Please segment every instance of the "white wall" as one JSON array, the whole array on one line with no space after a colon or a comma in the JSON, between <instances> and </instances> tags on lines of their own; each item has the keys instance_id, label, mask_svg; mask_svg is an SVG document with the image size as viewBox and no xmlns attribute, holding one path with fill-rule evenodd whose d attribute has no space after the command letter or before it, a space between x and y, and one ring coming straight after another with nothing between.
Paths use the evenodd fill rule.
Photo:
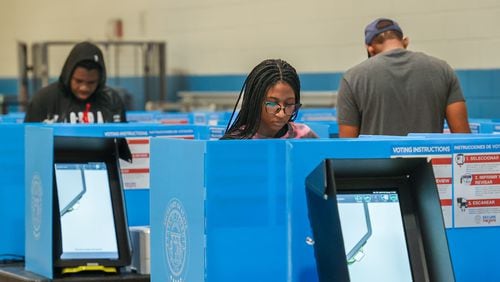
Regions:
<instances>
[{"instance_id":1,"label":"white wall","mask_svg":"<svg viewBox=\"0 0 500 282\"><path fill-rule=\"evenodd\" d=\"M423 51L446 60L457 69L500 68L500 0L389 0L371 1L349 0L123 0L88 0L84 1L68 0L0 0L0 77L15 77L17 73L16 40L25 41L29 43L51 40L106 40L110 19L121 18L124 24L124 40L161 40L167 42L167 72L171 74L180 72L190 74L244 74L264 58L277 57L287 60L301 72L330 72L343 71L364 59L366 55L363 45L363 27L373 19L382 16L392 17L398 21L411 41L409 49Z\"/></svg>"}]
</instances>

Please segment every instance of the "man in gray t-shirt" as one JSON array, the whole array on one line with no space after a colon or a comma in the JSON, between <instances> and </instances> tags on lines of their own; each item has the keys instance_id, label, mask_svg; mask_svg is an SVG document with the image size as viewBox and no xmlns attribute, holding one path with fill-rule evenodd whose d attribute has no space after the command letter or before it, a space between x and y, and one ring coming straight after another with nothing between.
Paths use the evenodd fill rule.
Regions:
<instances>
[{"instance_id":1,"label":"man in gray t-shirt","mask_svg":"<svg viewBox=\"0 0 500 282\"><path fill-rule=\"evenodd\" d=\"M340 137L356 137L361 134L376 135L406 135L410 133L438 133L443 132L444 120L446 119L451 132L470 133L465 102L458 80L452 68L444 61L427 55L423 53L406 50L408 39L404 37L401 29L395 21L381 18L376 20L367 26L365 30L365 38L369 59L352 68L345 73L341 81L338 95L337 110Z\"/></svg>"}]
</instances>

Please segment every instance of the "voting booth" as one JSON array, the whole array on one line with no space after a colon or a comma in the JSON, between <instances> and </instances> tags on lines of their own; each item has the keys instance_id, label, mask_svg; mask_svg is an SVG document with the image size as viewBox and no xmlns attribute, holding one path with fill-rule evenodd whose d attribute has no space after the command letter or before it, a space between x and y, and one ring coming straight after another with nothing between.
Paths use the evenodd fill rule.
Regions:
<instances>
[{"instance_id":1,"label":"voting booth","mask_svg":"<svg viewBox=\"0 0 500 282\"><path fill-rule=\"evenodd\" d=\"M32 127L26 129L26 155L30 157L26 164L25 186L26 244L25 266L26 270L51 278L63 274L90 270L94 271L117 272L116 268L129 265L131 252L121 176L119 170L119 157L131 161L131 155L125 140L114 138L54 136L52 128Z\"/></svg>"},{"instance_id":2,"label":"voting booth","mask_svg":"<svg viewBox=\"0 0 500 282\"><path fill-rule=\"evenodd\" d=\"M25 207L21 215L25 216L25 228L14 232L22 232L26 243L26 270L51 278L64 269L76 272L81 271L70 267L79 262L83 265L99 265L115 267L128 265L130 261L128 234L128 226L136 226L149 225L149 140L153 135L165 138L209 138L210 128L186 125L177 126L154 124L103 124L99 125L33 124L25 126L23 133L26 159L25 164ZM108 252L94 253L94 261L85 261L87 254L65 251L64 231L71 235L84 227L78 223L89 216L94 208L98 213L93 222L94 228L87 238L98 237L111 245L86 247L91 250L105 249L112 245ZM97 210L97 205L107 199L113 209ZM104 187L109 186L110 194L99 194L107 189L91 190L94 186ZM120 209L127 213L120 216ZM57 189L64 186L70 189ZM60 216L51 216L57 212ZM134 162L128 162L132 157ZM82 214L86 210L89 214Z\"/></svg>"},{"instance_id":3,"label":"voting booth","mask_svg":"<svg viewBox=\"0 0 500 282\"><path fill-rule=\"evenodd\" d=\"M440 206L433 208L436 217L442 220L439 248L444 254L448 253L442 237L444 227L451 260L443 265L437 265L434 260L431 267L443 273L452 269L456 281L493 281L500 279L500 272L496 266L495 254L500 250L497 238L500 233L497 210L498 173L500 165L500 137L485 137L441 135L434 137L421 136L403 137L367 137L354 139L280 140L209 141L205 140L172 140L153 138L151 142L152 165L151 178L151 277L152 281L268 281L319 281L317 262L314 250L315 240L310 221L306 195L306 178L326 159L365 159L422 158L431 163ZM388 199L395 196L387 194Z\"/></svg>"}]
</instances>

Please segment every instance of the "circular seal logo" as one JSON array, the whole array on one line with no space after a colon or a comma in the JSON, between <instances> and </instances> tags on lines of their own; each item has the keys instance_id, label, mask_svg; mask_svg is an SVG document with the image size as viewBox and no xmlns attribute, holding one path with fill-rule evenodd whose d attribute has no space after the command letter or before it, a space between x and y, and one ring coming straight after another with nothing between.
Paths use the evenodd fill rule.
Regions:
<instances>
[{"instance_id":1,"label":"circular seal logo","mask_svg":"<svg viewBox=\"0 0 500 282\"><path fill-rule=\"evenodd\" d=\"M187 255L187 229L188 227L186 214L181 202L174 197L168 204L164 222L165 226L165 252L167 261L171 274L171 281L183 281L182 276L183 273Z\"/></svg>"},{"instance_id":2,"label":"circular seal logo","mask_svg":"<svg viewBox=\"0 0 500 282\"><path fill-rule=\"evenodd\" d=\"M31 210L32 230L34 238L37 240L40 238L42 215L42 201L43 193L42 188L41 179L38 173L34 173L31 183Z\"/></svg>"}]
</instances>

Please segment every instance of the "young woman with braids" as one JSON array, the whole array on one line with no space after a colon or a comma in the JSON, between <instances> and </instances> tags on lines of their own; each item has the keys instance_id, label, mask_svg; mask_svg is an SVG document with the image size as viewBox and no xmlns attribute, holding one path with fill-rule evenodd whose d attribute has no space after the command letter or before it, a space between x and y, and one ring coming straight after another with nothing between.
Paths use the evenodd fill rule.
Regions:
<instances>
[{"instance_id":1,"label":"young woman with braids","mask_svg":"<svg viewBox=\"0 0 500 282\"><path fill-rule=\"evenodd\" d=\"M256 66L247 77L244 83L230 119L225 134L221 139L254 139L277 138L318 138L317 134L312 131L307 125L293 122L297 115L298 111L301 106L300 101L300 82L296 71L290 64L280 59L267 59ZM231 123L238 104L243 93L243 99L241 108L233 123Z\"/></svg>"}]
</instances>

